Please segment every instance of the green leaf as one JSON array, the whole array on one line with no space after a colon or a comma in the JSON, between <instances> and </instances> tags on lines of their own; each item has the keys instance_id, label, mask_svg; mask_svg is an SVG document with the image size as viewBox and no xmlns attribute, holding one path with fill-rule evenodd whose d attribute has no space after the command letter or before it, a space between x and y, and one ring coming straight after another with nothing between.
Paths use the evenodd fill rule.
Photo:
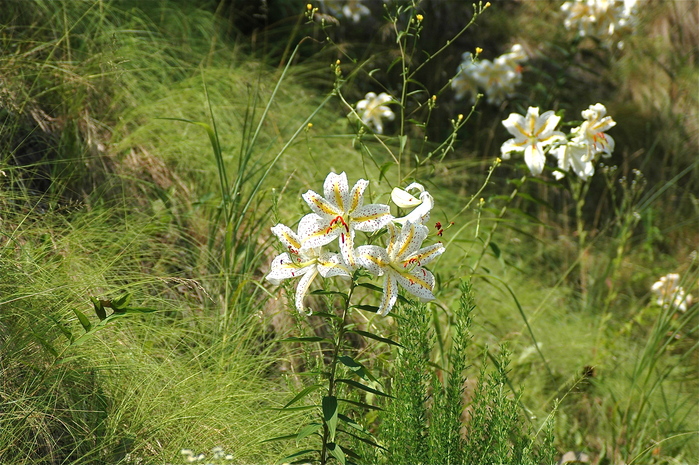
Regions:
<instances>
[{"instance_id":1,"label":"green leaf","mask_svg":"<svg viewBox=\"0 0 699 465\"><path fill-rule=\"evenodd\" d=\"M324 386L319 384L315 384L305 388L284 405L283 409L285 409L317 389L324 387Z\"/></svg>"},{"instance_id":2,"label":"green leaf","mask_svg":"<svg viewBox=\"0 0 699 465\"><path fill-rule=\"evenodd\" d=\"M353 305L352 308L356 308L361 310L368 311L373 313L377 313L379 309L379 307L371 305L365 305L359 304L361 305Z\"/></svg>"},{"instance_id":3,"label":"green leaf","mask_svg":"<svg viewBox=\"0 0 699 465\"><path fill-rule=\"evenodd\" d=\"M393 162L388 162L380 166L379 180L380 182L382 178L383 179L387 180L386 174L391 167L393 166Z\"/></svg>"},{"instance_id":4,"label":"green leaf","mask_svg":"<svg viewBox=\"0 0 699 465\"><path fill-rule=\"evenodd\" d=\"M266 439L260 442L261 443L265 443L278 441L294 439L298 435L294 434L290 434L288 435L279 436L272 438Z\"/></svg>"},{"instance_id":5,"label":"green leaf","mask_svg":"<svg viewBox=\"0 0 699 465\"><path fill-rule=\"evenodd\" d=\"M373 381L378 382L378 380L360 363L356 361L351 357L347 356L339 356L338 360L353 371L362 378L367 379L367 378Z\"/></svg>"},{"instance_id":6,"label":"green leaf","mask_svg":"<svg viewBox=\"0 0 699 465\"><path fill-rule=\"evenodd\" d=\"M120 311L126 308L129 304L131 300L132 294L128 293L111 301L111 308L115 311Z\"/></svg>"},{"instance_id":7,"label":"green leaf","mask_svg":"<svg viewBox=\"0 0 699 465\"><path fill-rule=\"evenodd\" d=\"M401 135L403 136L399 136L400 150L400 152L403 152L406 146L408 138L407 135Z\"/></svg>"},{"instance_id":8,"label":"green leaf","mask_svg":"<svg viewBox=\"0 0 699 465\"><path fill-rule=\"evenodd\" d=\"M496 243L491 241L489 244L489 246L492 250L496 258L500 258L501 254L501 250L500 249L497 245Z\"/></svg>"},{"instance_id":9,"label":"green leaf","mask_svg":"<svg viewBox=\"0 0 699 465\"><path fill-rule=\"evenodd\" d=\"M269 410L276 411L292 412L297 411L304 411L313 409L317 409L317 405L306 405L308 406L288 407L287 408L281 407L272 407L268 408Z\"/></svg>"},{"instance_id":10,"label":"green leaf","mask_svg":"<svg viewBox=\"0 0 699 465\"><path fill-rule=\"evenodd\" d=\"M364 287L375 291L381 293L383 293L383 289L380 287L376 285L369 283L360 283L356 286L360 287Z\"/></svg>"},{"instance_id":11,"label":"green leaf","mask_svg":"<svg viewBox=\"0 0 699 465\"><path fill-rule=\"evenodd\" d=\"M278 462L281 463L288 463L286 462L292 463L291 459L293 459L306 454L311 453L320 453L320 451L316 449L305 449L285 457ZM313 459L306 460L311 463L315 460Z\"/></svg>"},{"instance_id":12,"label":"green leaf","mask_svg":"<svg viewBox=\"0 0 699 465\"><path fill-rule=\"evenodd\" d=\"M73 311L76 315L80 323L83 327L86 332L88 332L92 329L92 325L87 317L81 312L79 310L73 309Z\"/></svg>"},{"instance_id":13,"label":"green leaf","mask_svg":"<svg viewBox=\"0 0 699 465\"><path fill-rule=\"evenodd\" d=\"M357 435L351 432L340 429L338 430L356 439L372 446L375 447L382 449L386 451L389 450L384 447L371 440Z\"/></svg>"},{"instance_id":14,"label":"green leaf","mask_svg":"<svg viewBox=\"0 0 699 465\"><path fill-rule=\"evenodd\" d=\"M366 331L355 329L346 331L361 335L365 337L379 341L387 344L394 345L399 347L403 347L402 345L390 339L382 337Z\"/></svg>"},{"instance_id":15,"label":"green leaf","mask_svg":"<svg viewBox=\"0 0 699 465\"><path fill-rule=\"evenodd\" d=\"M337 398L334 396L323 396L322 402L323 418L328 427L330 435L330 440L334 442L338 419L338 407Z\"/></svg>"},{"instance_id":16,"label":"green leaf","mask_svg":"<svg viewBox=\"0 0 699 465\"><path fill-rule=\"evenodd\" d=\"M340 378L335 381L340 382L359 389L381 396L393 398L392 396L370 387L353 380Z\"/></svg>"},{"instance_id":17,"label":"green leaf","mask_svg":"<svg viewBox=\"0 0 699 465\"><path fill-rule=\"evenodd\" d=\"M339 321L343 321L341 317L337 315L325 312L314 312L313 315L315 316L332 319Z\"/></svg>"},{"instance_id":18,"label":"green leaf","mask_svg":"<svg viewBox=\"0 0 699 465\"><path fill-rule=\"evenodd\" d=\"M344 453L341 447L334 443L329 443L328 446L328 450L332 456L334 456L342 465L346 465L346 458Z\"/></svg>"},{"instance_id":19,"label":"green leaf","mask_svg":"<svg viewBox=\"0 0 699 465\"><path fill-rule=\"evenodd\" d=\"M106 312L100 300L94 297L90 297L91 300L93 304L94 310L99 319L102 320L106 319Z\"/></svg>"},{"instance_id":20,"label":"green leaf","mask_svg":"<svg viewBox=\"0 0 699 465\"><path fill-rule=\"evenodd\" d=\"M382 407L375 406L361 402L347 399L339 398L338 397L338 401L348 403L358 407L365 408L371 410L376 410L383 411Z\"/></svg>"},{"instance_id":21,"label":"green leaf","mask_svg":"<svg viewBox=\"0 0 699 465\"><path fill-rule=\"evenodd\" d=\"M372 434L363 427L350 418L340 413L337 417L349 426L354 429L368 435Z\"/></svg>"},{"instance_id":22,"label":"green leaf","mask_svg":"<svg viewBox=\"0 0 699 465\"><path fill-rule=\"evenodd\" d=\"M348 298L347 294L342 292L336 291L325 290L321 289L316 289L318 290L311 291L310 294L313 295L335 295L340 296L346 299Z\"/></svg>"},{"instance_id":23,"label":"green leaf","mask_svg":"<svg viewBox=\"0 0 699 465\"><path fill-rule=\"evenodd\" d=\"M299 441L314 433L319 430L322 426L322 424L314 422L301 429L296 438L297 441Z\"/></svg>"},{"instance_id":24,"label":"green leaf","mask_svg":"<svg viewBox=\"0 0 699 465\"><path fill-rule=\"evenodd\" d=\"M52 316L49 316L49 318L64 335L68 339L71 344L75 338L69 328L62 324L59 320Z\"/></svg>"}]
</instances>

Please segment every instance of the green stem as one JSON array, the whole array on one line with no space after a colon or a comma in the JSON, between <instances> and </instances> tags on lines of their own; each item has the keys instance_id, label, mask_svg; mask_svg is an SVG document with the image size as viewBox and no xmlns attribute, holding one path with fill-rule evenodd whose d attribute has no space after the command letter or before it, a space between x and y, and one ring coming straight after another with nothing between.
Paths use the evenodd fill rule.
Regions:
<instances>
[{"instance_id":1,"label":"green stem","mask_svg":"<svg viewBox=\"0 0 699 465\"><path fill-rule=\"evenodd\" d=\"M338 361L343 338L347 328L347 322L350 312L350 303L353 292L356 286L356 281L353 279L348 293L344 302L342 321L338 328L335 343L333 354L330 364L328 387L328 391L327 396L330 397L335 395L336 382L335 381ZM327 424L323 421L323 429L322 446L320 460L320 465L326 465L328 458L328 443L330 435L330 431Z\"/></svg>"},{"instance_id":2,"label":"green stem","mask_svg":"<svg viewBox=\"0 0 699 465\"><path fill-rule=\"evenodd\" d=\"M474 265L473 269L474 273L478 268L491 242L495 232L496 231L500 221L504 216L511 203L519 192L520 187L524 184L527 178L527 175L524 175L520 180L519 185L514 189L501 209L492 228L491 228L485 241L479 257Z\"/></svg>"}]
</instances>

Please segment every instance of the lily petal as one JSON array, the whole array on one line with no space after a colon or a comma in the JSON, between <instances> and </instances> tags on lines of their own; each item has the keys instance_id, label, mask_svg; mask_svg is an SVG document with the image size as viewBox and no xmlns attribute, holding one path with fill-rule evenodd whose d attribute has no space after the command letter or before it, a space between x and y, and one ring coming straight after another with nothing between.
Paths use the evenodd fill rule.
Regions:
<instances>
[{"instance_id":1,"label":"lily petal","mask_svg":"<svg viewBox=\"0 0 699 465\"><path fill-rule=\"evenodd\" d=\"M390 208L388 205L378 204L372 204L368 205L362 206L350 214L354 229L366 232L371 232L376 231L382 228L393 220L393 217L390 213Z\"/></svg>"},{"instance_id":2,"label":"lily petal","mask_svg":"<svg viewBox=\"0 0 699 465\"><path fill-rule=\"evenodd\" d=\"M307 313L304 311L303 300L308 291L308 290L313 279L319 274L317 269L314 265L309 272L305 273L299 282L296 289L295 296L295 305L298 311L302 313L306 313L308 315L312 314L312 311Z\"/></svg>"},{"instance_id":3,"label":"lily petal","mask_svg":"<svg viewBox=\"0 0 699 465\"><path fill-rule=\"evenodd\" d=\"M378 276L383 275L386 268L390 266L389 258L385 249L374 245L365 245L358 247L355 251L355 255L359 264L366 269L372 274Z\"/></svg>"},{"instance_id":4,"label":"lily petal","mask_svg":"<svg viewBox=\"0 0 699 465\"><path fill-rule=\"evenodd\" d=\"M434 287L434 277L431 272L421 267L416 267L413 271L413 273L394 273L399 284L412 294L416 296L423 302L434 300L435 296L433 295L432 290Z\"/></svg>"},{"instance_id":5,"label":"lily petal","mask_svg":"<svg viewBox=\"0 0 699 465\"><path fill-rule=\"evenodd\" d=\"M339 212L337 215L341 215L345 212L349 210L350 198L350 192L347 177L345 172L338 174L330 172L324 182L324 194L327 201L334 204Z\"/></svg>"},{"instance_id":6,"label":"lily petal","mask_svg":"<svg viewBox=\"0 0 699 465\"><path fill-rule=\"evenodd\" d=\"M377 313L382 316L384 316L388 314L397 301L398 289L397 281L394 273L387 273L384 279L383 293L381 303Z\"/></svg>"}]
</instances>

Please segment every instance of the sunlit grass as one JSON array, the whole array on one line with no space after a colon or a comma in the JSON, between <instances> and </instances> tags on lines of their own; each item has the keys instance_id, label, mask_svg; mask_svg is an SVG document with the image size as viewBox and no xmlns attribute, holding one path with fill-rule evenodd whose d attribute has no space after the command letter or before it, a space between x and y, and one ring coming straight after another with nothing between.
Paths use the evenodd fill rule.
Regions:
<instances>
[{"instance_id":1,"label":"sunlit grass","mask_svg":"<svg viewBox=\"0 0 699 465\"><path fill-rule=\"evenodd\" d=\"M309 189L318 191L328 171L346 171L350 180L370 179L372 201L386 202L400 175L395 165L378 174L391 159L384 146L367 133L359 141L345 107L333 99L305 127L304 122L330 92L333 74L327 63L308 62L285 71L252 59L226 36L230 31L208 11L165 2L142 11L115 2L33 2L31 11L12 1L5 13L8 53L2 55L0 146L2 154L0 233L0 463L95 463L178 462L182 447L203 451L221 445L240 463L270 462L289 453L280 443L259 444L263 439L298 430L298 419L267 411L290 398L268 327L284 299L270 304L259 286L271 256L269 228L278 221L289 225L308 210L298 195ZM483 269L473 280L477 304L472 331L475 345L494 348L506 340L513 354L509 379L514 386L525 385L522 404L539 425L559 398L556 438L558 450L587 450L612 461L693 462L697 456L697 307L675 318L653 305L648 288L659 276L678 269L687 276L687 288L696 296L696 263L687 258L697 244L695 135L686 125L695 110L689 84L697 77L690 57L678 56L669 73L650 64L671 42L671 35L658 47L643 36L627 42L628 55L609 72L625 84L613 106L626 156L650 170L650 187L639 203L640 222L624 246L616 268L609 268L619 247L618 224L606 206L590 218L589 287L577 282L579 258L574 234L563 213L519 200L513 205L539 218L507 215L488 247L483 242L503 199L513 188L505 182L521 175L516 166L497 167L481 206L461 210L481 186L499 144L502 130L496 109L483 109L460 136L467 141L441 162L417 173L438 203L430 221L455 222L443 235L450 251L432 267L440 279L435 322L448 332L450 312L458 298L458 284L484 249ZM250 163L237 195L252 195L252 207L243 213L233 262L244 264L232 270L221 261L227 238L225 222L215 222L223 200L218 183L220 171L204 129L169 117L217 125L224 168L233 180L246 156ZM120 319L78 347L70 347L64 329L78 336L83 331L73 310L81 311L96 320L89 297L108 299L130 292L136 304L158 309L157 313ZM534 185L526 191L561 207L570 199L556 189ZM251 183L283 152L255 195ZM250 128L256 127L266 106L270 109L252 146ZM691 19L672 13L666 20L689 28ZM549 89L549 96L532 91L530 97L554 100L562 96ZM396 140L381 139L395 154L401 149ZM228 307L239 319L221 323ZM270 103L275 85L283 76L284 81ZM389 333L395 329L389 319L382 323ZM649 20L646 31L662 27ZM519 21L529 20L527 8Z\"/></svg>"}]
</instances>

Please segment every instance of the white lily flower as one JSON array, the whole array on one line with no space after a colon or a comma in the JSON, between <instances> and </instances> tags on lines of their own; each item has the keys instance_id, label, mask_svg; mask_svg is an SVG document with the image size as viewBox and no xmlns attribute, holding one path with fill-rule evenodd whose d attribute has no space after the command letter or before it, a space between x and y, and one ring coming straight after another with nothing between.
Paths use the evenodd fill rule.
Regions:
<instances>
[{"instance_id":1,"label":"white lily flower","mask_svg":"<svg viewBox=\"0 0 699 465\"><path fill-rule=\"evenodd\" d=\"M434 199L425 189L420 183L412 183L404 189L396 188L392 189L391 197L393 201L399 208L414 208L409 214L400 218L394 218L393 221L400 224L403 224L409 221L413 223L422 224L426 224L429 220L431 210L434 206ZM412 190L419 190L419 199L408 192Z\"/></svg>"},{"instance_id":2,"label":"white lily flower","mask_svg":"<svg viewBox=\"0 0 699 465\"><path fill-rule=\"evenodd\" d=\"M420 248L428 233L427 227L407 221L401 230L391 223L387 225L389 236L386 249L373 245L359 246L356 251L359 262L371 273L378 276L384 275L383 294L378 313L383 316L387 314L395 304L398 294L398 284L402 287L425 302L435 298L432 292L434 285L434 277L430 271L422 267L443 253L445 249L440 242L424 248Z\"/></svg>"},{"instance_id":3,"label":"white lily flower","mask_svg":"<svg viewBox=\"0 0 699 465\"><path fill-rule=\"evenodd\" d=\"M319 273L324 278L336 276L350 277L350 271L338 254L325 251L320 247L302 249L303 235L294 233L290 228L282 224L272 227L272 231L289 251L276 256L272 263L271 270L265 278L276 286L283 280L292 278L301 277L295 292L295 306L299 312L304 312L303 300L312 282ZM310 229L308 223L314 220L305 216L299 224L299 231Z\"/></svg>"},{"instance_id":4,"label":"white lily flower","mask_svg":"<svg viewBox=\"0 0 699 465\"><path fill-rule=\"evenodd\" d=\"M455 99L460 100L470 93L472 103L475 102L475 97L478 92L478 83L475 77L479 68L479 64L474 59L472 53L467 52L462 55L462 62L458 67L456 76L451 80L451 86L455 93Z\"/></svg>"},{"instance_id":5,"label":"white lily flower","mask_svg":"<svg viewBox=\"0 0 699 465\"><path fill-rule=\"evenodd\" d=\"M360 112L360 116L363 123L368 126L373 127L377 134L383 134L383 125L382 118L391 121L395 119L395 115L391 109L385 104L393 101L392 97L386 93L382 93L377 96L373 91L366 94L364 101L363 99L356 104L356 109Z\"/></svg>"},{"instance_id":6,"label":"white lily flower","mask_svg":"<svg viewBox=\"0 0 699 465\"><path fill-rule=\"evenodd\" d=\"M346 4L343 6L342 11L344 16L353 20L354 23L359 23L362 16L367 16L371 14L370 9L361 3L361 0L348 0Z\"/></svg>"},{"instance_id":7,"label":"white lily flower","mask_svg":"<svg viewBox=\"0 0 699 465\"><path fill-rule=\"evenodd\" d=\"M506 129L515 137L505 142L501 147L502 159L510 159L510 152L517 151L524 151L525 162L534 176L541 174L545 165L545 148L557 142L565 141L565 135L555 129L560 119L553 111L548 111L539 116L539 107L529 107L526 116L514 113L510 114L508 118L502 122Z\"/></svg>"},{"instance_id":8,"label":"white lily flower","mask_svg":"<svg viewBox=\"0 0 699 465\"><path fill-rule=\"evenodd\" d=\"M680 279L679 273L671 273L662 277L651 287L651 291L657 296L656 303L666 309L673 307L685 312L694 299L690 294L686 294L685 290L680 286L678 286Z\"/></svg>"},{"instance_id":9,"label":"white lily flower","mask_svg":"<svg viewBox=\"0 0 699 465\"><path fill-rule=\"evenodd\" d=\"M363 205L364 192L370 181L359 179L350 192L346 175L343 171L340 175L331 172L326 178L324 184L324 198L310 189L302 196L314 213L309 214L302 220L303 228L299 224L299 234L303 239L301 249L315 248L329 243L339 237L342 257L352 270L357 267L354 255L354 242L355 230L367 232L377 231L391 222L393 218L388 205L378 204Z\"/></svg>"},{"instance_id":10,"label":"white lily flower","mask_svg":"<svg viewBox=\"0 0 699 465\"><path fill-rule=\"evenodd\" d=\"M587 145L571 141L568 143L551 149L550 153L557 157L558 161L558 168L566 173L571 169L581 180L586 180L595 173L593 162L589 160L585 161L588 151ZM556 179L562 179L565 175L560 171L555 171L553 174Z\"/></svg>"},{"instance_id":11,"label":"white lily flower","mask_svg":"<svg viewBox=\"0 0 699 465\"><path fill-rule=\"evenodd\" d=\"M604 132L617 124L610 116L605 116L606 112L606 107L602 104L598 103L594 105L590 105L588 109L580 112L585 120L579 127L572 130L573 138L577 143L584 143L587 147L587 153L584 161L590 161L595 159L599 153L605 158L610 157L615 147L615 140Z\"/></svg>"}]
</instances>

